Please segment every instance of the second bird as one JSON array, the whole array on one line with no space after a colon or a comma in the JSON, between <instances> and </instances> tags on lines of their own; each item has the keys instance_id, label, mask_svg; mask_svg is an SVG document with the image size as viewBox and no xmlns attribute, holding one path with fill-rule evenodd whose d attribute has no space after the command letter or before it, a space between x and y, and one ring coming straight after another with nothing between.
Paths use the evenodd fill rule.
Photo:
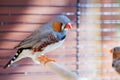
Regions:
<instances>
[{"instance_id":1,"label":"second bird","mask_svg":"<svg viewBox=\"0 0 120 80\"><path fill-rule=\"evenodd\" d=\"M120 75L120 47L115 47L109 51L111 52L113 56L112 66Z\"/></svg>"}]
</instances>

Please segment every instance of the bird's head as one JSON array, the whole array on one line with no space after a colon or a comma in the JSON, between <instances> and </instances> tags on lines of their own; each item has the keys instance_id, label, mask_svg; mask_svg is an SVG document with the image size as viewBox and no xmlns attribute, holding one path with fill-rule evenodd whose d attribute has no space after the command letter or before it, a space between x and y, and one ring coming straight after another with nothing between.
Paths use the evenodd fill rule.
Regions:
<instances>
[{"instance_id":1,"label":"bird's head","mask_svg":"<svg viewBox=\"0 0 120 80\"><path fill-rule=\"evenodd\" d=\"M118 59L116 58L120 58L120 47L114 47L114 48L110 50L110 53L114 54L113 55L113 60Z\"/></svg>"},{"instance_id":2,"label":"bird's head","mask_svg":"<svg viewBox=\"0 0 120 80\"><path fill-rule=\"evenodd\" d=\"M114 54L113 55L112 67L120 74L120 47L115 47L109 51L111 52L110 53Z\"/></svg>"},{"instance_id":3,"label":"bird's head","mask_svg":"<svg viewBox=\"0 0 120 80\"><path fill-rule=\"evenodd\" d=\"M72 28L71 23L69 22L71 22L66 16L62 15L58 16L52 21L52 27L55 32L60 32L67 31Z\"/></svg>"}]
</instances>

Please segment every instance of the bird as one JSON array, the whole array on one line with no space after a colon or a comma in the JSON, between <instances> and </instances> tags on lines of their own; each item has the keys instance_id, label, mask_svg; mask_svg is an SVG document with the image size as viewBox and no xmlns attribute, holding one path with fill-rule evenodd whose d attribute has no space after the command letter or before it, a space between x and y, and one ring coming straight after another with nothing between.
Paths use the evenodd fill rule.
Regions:
<instances>
[{"instance_id":1,"label":"bird","mask_svg":"<svg viewBox=\"0 0 120 80\"><path fill-rule=\"evenodd\" d=\"M120 74L120 47L115 47L109 51L111 52L109 53L112 53L113 57L112 66L115 70L117 72Z\"/></svg>"},{"instance_id":2,"label":"bird","mask_svg":"<svg viewBox=\"0 0 120 80\"><path fill-rule=\"evenodd\" d=\"M39 64L40 64L40 62L38 58L38 57L42 56L41 57L43 56L44 59L44 54L51 51L56 49L57 48L61 46L64 41L69 30L72 29L71 21L67 16L63 15L59 15L57 16L49 21L49 22L40 27L34 31L27 37L23 40L16 46L13 48L16 49L16 53L11 59L3 68L5 68L9 67L14 63L22 59L23 58L24 58L28 57L32 59L34 63ZM47 62L51 60L49 58Z\"/></svg>"}]
</instances>

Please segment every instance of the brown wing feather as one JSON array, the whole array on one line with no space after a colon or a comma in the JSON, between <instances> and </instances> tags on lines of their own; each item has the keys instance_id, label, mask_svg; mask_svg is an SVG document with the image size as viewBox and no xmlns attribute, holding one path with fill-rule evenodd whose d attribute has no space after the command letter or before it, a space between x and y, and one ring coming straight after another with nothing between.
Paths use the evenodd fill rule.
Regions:
<instances>
[{"instance_id":1,"label":"brown wing feather","mask_svg":"<svg viewBox=\"0 0 120 80\"><path fill-rule=\"evenodd\" d=\"M26 44L27 45L29 43L29 45L30 45L30 42L32 42L34 40L35 37L39 33L38 30L34 31L31 35L28 36L28 37L23 40L18 45L13 48L18 49L20 47ZM30 46L29 46L30 47Z\"/></svg>"},{"instance_id":2,"label":"brown wing feather","mask_svg":"<svg viewBox=\"0 0 120 80\"><path fill-rule=\"evenodd\" d=\"M49 34L44 42L40 44L38 44L33 47L33 51L36 52L38 52L39 50L39 52L44 50L45 47L51 44L53 44L59 41L53 34Z\"/></svg>"},{"instance_id":3,"label":"brown wing feather","mask_svg":"<svg viewBox=\"0 0 120 80\"><path fill-rule=\"evenodd\" d=\"M32 34L22 41L14 48L17 49L23 48L32 47L38 43L40 43L40 45L43 41L44 43L44 41L47 37L49 34L53 32L51 28L49 27L47 27L47 30L44 26L43 28L40 28L32 33Z\"/></svg>"}]
</instances>

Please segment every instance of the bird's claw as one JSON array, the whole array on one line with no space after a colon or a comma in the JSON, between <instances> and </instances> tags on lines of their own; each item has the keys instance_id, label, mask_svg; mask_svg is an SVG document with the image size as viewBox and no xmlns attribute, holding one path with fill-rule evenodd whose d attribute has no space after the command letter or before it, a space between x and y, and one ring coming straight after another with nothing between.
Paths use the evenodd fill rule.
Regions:
<instances>
[{"instance_id":1,"label":"bird's claw","mask_svg":"<svg viewBox=\"0 0 120 80\"><path fill-rule=\"evenodd\" d=\"M49 62L55 62L55 60L50 58L46 56L40 56L39 59L40 63L44 64L44 65L48 63Z\"/></svg>"}]
</instances>

